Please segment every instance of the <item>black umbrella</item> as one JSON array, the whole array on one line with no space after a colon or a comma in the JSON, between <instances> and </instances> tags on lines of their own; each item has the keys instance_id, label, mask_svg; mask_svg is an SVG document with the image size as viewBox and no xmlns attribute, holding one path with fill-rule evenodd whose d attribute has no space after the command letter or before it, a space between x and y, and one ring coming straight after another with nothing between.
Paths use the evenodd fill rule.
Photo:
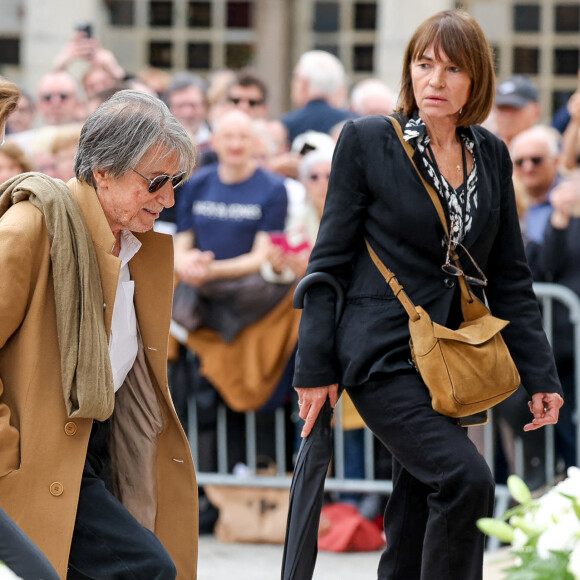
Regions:
<instances>
[{"instance_id":1,"label":"black umbrella","mask_svg":"<svg viewBox=\"0 0 580 580\"><path fill-rule=\"evenodd\" d=\"M290 491L290 499L282 566L282 580L307 580L312 578L318 550L318 530L324 492L324 482L333 453L333 436L331 424L333 410L328 399L322 408L309 436L303 439L295 465ZM329 284L336 291L336 320L341 314L344 299L342 289L334 277L325 273L312 273L305 277L297 286L294 296L294 308L302 308L304 296L308 288L314 284L322 283Z\"/></svg>"}]
</instances>

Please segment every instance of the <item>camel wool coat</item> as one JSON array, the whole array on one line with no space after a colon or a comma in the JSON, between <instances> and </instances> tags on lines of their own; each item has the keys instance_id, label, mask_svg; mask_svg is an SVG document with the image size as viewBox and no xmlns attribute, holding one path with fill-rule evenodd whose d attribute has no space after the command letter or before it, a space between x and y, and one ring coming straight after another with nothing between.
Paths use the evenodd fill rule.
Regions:
<instances>
[{"instance_id":1,"label":"camel wool coat","mask_svg":"<svg viewBox=\"0 0 580 580\"><path fill-rule=\"evenodd\" d=\"M0 220L0 505L44 552L63 580L66 576L81 479L93 419L72 419L67 416L63 397L49 241L42 213L27 200L12 206ZM133 419L130 404L121 414L117 403L115 420L122 422L124 434L133 438L134 449L150 448L150 465L144 471L135 459L125 455L119 469L131 490L132 482L153 491L148 505L140 505L129 495L121 499L139 521L147 520L175 562L179 580L196 579L198 527L197 485L189 444L176 415L167 385L167 351L173 289L173 254L171 237L153 232L136 235L143 245L130 263L131 276L135 283L135 305L149 376L149 403L154 402L156 430ZM114 238L94 189L73 179L68 185L85 218L96 250L104 297L103 312L107 333L110 337L111 321L121 261L112 254ZM140 482L134 475L147 473L150 481ZM137 513L142 508L148 517Z\"/></svg>"}]
</instances>

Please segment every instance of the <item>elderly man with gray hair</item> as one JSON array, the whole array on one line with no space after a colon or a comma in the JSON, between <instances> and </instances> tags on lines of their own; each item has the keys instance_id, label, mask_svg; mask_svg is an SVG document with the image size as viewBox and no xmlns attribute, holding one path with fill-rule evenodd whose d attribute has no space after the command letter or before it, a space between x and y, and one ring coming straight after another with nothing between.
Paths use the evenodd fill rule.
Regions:
<instances>
[{"instance_id":1,"label":"elderly man with gray hair","mask_svg":"<svg viewBox=\"0 0 580 580\"><path fill-rule=\"evenodd\" d=\"M313 50L303 53L295 67L292 79L291 90L292 102L296 109L283 115L280 120L287 129L289 142L292 142L296 136L306 131L311 130L327 133L337 124L356 115L335 106L346 98L346 75L342 64L333 54L320 50Z\"/></svg>"},{"instance_id":2,"label":"elderly man with gray hair","mask_svg":"<svg viewBox=\"0 0 580 580\"><path fill-rule=\"evenodd\" d=\"M75 162L75 177L67 183L34 172L15 177L0 187L0 460L0 505L41 549L63 579L142 578L164 580L196 578L197 546L197 493L194 467L188 442L175 413L167 385L167 349L173 290L172 238L150 231L163 208L174 204L174 189L190 175L196 158L187 132L159 99L140 92L122 90L96 109L83 126Z\"/></svg>"}]
</instances>

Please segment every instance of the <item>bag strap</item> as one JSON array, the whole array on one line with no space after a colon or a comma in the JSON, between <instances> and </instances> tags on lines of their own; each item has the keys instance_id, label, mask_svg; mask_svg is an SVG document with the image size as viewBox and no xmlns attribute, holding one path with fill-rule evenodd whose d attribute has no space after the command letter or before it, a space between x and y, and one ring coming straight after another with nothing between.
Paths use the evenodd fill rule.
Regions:
<instances>
[{"instance_id":1,"label":"bag strap","mask_svg":"<svg viewBox=\"0 0 580 580\"><path fill-rule=\"evenodd\" d=\"M374 263L381 273L397 298L398 298L411 320L414 321L418 320L420 316L413 303L404 290L403 286L398 281L393 272L387 268L374 251L369 242L365 237L365 242L369 253Z\"/></svg>"},{"instance_id":2,"label":"bag strap","mask_svg":"<svg viewBox=\"0 0 580 580\"><path fill-rule=\"evenodd\" d=\"M444 229L445 234L449 239L449 232L445 213L439 197L431 184L427 182L417 167L413 159L414 149L404 138L401 125L395 117L387 116L393 126L401 143L407 154L411 163L415 169L429 195ZM463 275L458 277L461 291L464 298L469 302L473 301L473 296L470 288ZM455 265L462 271L457 253L453 250L451 253L451 258Z\"/></svg>"}]
</instances>

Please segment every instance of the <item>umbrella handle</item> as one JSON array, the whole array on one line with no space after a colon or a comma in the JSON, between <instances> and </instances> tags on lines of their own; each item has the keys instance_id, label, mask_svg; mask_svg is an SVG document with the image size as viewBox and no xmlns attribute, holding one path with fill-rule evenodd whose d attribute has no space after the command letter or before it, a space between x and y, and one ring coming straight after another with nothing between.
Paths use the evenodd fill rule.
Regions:
<instances>
[{"instance_id":1,"label":"umbrella handle","mask_svg":"<svg viewBox=\"0 0 580 580\"><path fill-rule=\"evenodd\" d=\"M305 276L297 285L294 293L293 302L294 309L302 309L304 306L304 298L307 291L313 285L322 283L330 285L335 292L336 298L336 304L335 321L337 325L343 310L344 302L344 292L341 286L334 276L328 273L322 272L314 272Z\"/></svg>"}]
</instances>

